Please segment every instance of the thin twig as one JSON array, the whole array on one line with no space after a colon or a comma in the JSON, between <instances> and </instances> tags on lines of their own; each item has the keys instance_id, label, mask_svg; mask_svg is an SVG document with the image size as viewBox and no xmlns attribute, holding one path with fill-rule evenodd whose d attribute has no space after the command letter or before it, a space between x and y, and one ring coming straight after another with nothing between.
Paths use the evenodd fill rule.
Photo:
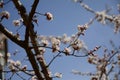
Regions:
<instances>
[{"instance_id":1,"label":"thin twig","mask_svg":"<svg viewBox=\"0 0 120 80\"><path fill-rule=\"evenodd\" d=\"M27 80L23 78L20 74L16 73L14 73L18 76L23 80Z\"/></svg>"},{"instance_id":2,"label":"thin twig","mask_svg":"<svg viewBox=\"0 0 120 80\"><path fill-rule=\"evenodd\" d=\"M62 53L60 52L55 56L54 56L52 60L51 60L47 66L48 68L54 60Z\"/></svg>"}]
</instances>

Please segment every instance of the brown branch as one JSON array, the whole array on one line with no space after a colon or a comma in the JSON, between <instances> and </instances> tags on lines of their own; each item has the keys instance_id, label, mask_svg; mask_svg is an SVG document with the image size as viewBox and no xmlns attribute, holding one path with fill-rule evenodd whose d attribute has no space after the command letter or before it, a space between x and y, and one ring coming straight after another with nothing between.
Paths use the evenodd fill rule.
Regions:
<instances>
[{"instance_id":1,"label":"brown branch","mask_svg":"<svg viewBox=\"0 0 120 80\"><path fill-rule=\"evenodd\" d=\"M25 7L22 5L22 3L21 4L19 0L12 0L17 10L17 9L23 19L23 22L26 27L26 28L29 27L29 29L30 31L29 32L31 32L30 34L32 33L32 35L29 36L34 36L33 34L34 34L34 29L33 32L31 32L34 26L32 24L31 22L29 22L29 17L28 17L28 14L26 13L26 10ZM29 46L25 44L25 50L26 50L26 52L32 66L35 72L36 75L38 77L39 80L43 80L42 74L40 73L40 71L39 71L39 66L37 65L37 62L36 62L33 52L29 49ZM35 41L35 37L31 37L34 38ZM35 46L34 44L33 46ZM32 40L32 39L31 40ZM36 50L35 50L36 51Z\"/></svg>"},{"instance_id":2,"label":"brown branch","mask_svg":"<svg viewBox=\"0 0 120 80\"><path fill-rule=\"evenodd\" d=\"M29 39L29 27L26 27L25 36L25 41L26 45L28 45Z\"/></svg>"},{"instance_id":3,"label":"brown branch","mask_svg":"<svg viewBox=\"0 0 120 80\"><path fill-rule=\"evenodd\" d=\"M3 26L0 22L0 31L5 35L11 40L23 48L24 48L24 41L18 39L18 38L5 28L5 26Z\"/></svg>"},{"instance_id":4,"label":"brown branch","mask_svg":"<svg viewBox=\"0 0 120 80\"><path fill-rule=\"evenodd\" d=\"M36 75L39 79L40 80L44 80L41 73L40 72L39 67L35 59L33 52L28 48L25 49L28 57L34 70Z\"/></svg>"},{"instance_id":5,"label":"brown branch","mask_svg":"<svg viewBox=\"0 0 120 80\"><path fill-rule=\"evenodd\" d=\"M23 19L24 25L27 27L29 27L29 35L32 42L33 47L34 45L34 50L35 54L40 54L40 52L37 46L38 42L37 44L36 35L36 33L34 31L34 24L33 26L32 22L30 22L28 15L26 12L26 10L24 6L20 3L20 0L18 3L18 0L13 0L13 2L17 9L20 13L20 14ZM37 77L41 80L43 80L42 75L40 74L38 66L35 60L34 55L30 49L29 49L27 45L25 51L26 49L26 51L32 66L35 71ZM51 80L51 77L49 75L49 71L47 67L46 66L45 60L43 58L43 61L39 61L39 65L40 65L45 78L47 79L45 80ZM37 2L37 1L38 0L34 1ZM30 14L33 15L33 13ZM35 10L34 8L33 11ZM37 6L36 4L35 6Z\"/></svg>"},{"instance_id":6,"label":"brown branch","mask_svg":"<svg viewBox=\"0 0 120 80\"><path fill-rule=\"evenodd\" d=\"M31 22L35 13L37 6L39 2L39 0L34 0L34 2L32 6L31 12L29 14L29 21Z\"/></svg>"},{"instance_id":7,"label":"brown branch","mask_svg":"<svg viewBox=\"0 0 120 80\"><path fill-rule=\"evenodd\" d=\"M33 48L37 56L37 54L40 54L40 52L38 48L39 48L38 45L37 41L36 40L36 35L34 31L34 29L30 28L30 36L32 43L32 44L34 47ZM46 79L47 80L52 80L52 79L49 75L49 70L48 69L45 61L43 57L43 60L41 61L39 61L39 63L42 69L42 71Z\"/></svg>"}]
</instances>

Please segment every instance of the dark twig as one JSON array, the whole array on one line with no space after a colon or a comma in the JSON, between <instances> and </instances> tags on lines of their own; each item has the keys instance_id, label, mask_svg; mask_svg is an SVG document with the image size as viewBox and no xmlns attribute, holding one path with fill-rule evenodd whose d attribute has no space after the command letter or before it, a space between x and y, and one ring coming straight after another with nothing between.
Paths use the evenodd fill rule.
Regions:
<instances>
[{"instance_id":1,"label":"dark twig","mask_svg":"<svg viewBox=\"0 0 120 80\"><path fill-rule=\"evenodd\" d=\"M55 56L54 56L52 60L51 60L47 66L48 68L54 60L62 53L60 52Z\"/></svg>"}]
</instances>

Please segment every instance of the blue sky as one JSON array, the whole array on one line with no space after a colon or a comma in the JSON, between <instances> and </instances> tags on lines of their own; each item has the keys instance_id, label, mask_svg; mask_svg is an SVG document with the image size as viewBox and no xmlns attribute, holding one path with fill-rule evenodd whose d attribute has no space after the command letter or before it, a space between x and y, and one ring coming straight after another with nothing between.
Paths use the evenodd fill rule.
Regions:
<instances>
[{"instance_id":1,"label":"blue sky","mask_svg":"<svg viewBox=\"0 0 120 80\"><path fill-rule=\"evenodd\" d=\"M69 36L76 33L77 31L77 26L78 24L82 24L82 25L86 23L92 18L95 16L91 13L82 8L79 4L80 3L75 3L71 0L40 0L40 2L38 6L37 11L41 13L51 12L54 16L54 17L53 21L47 21L44 16L40 16L38 17L39 21L39 26L36 25L35 30L39 31L38 32L38 34L43 35L50 36L48 35L59 36L57 35L61 36L65 33ZM86 58L79 58L64 56L58 58L51 64L50 69L53 73L58 72L63 73L63 78L61 79L53 79L56 80L88 80L91 78L84 76L75 75L71 73L72 69L75 69L83 72L87 72L90 71L95 72L95 67L88 64ZM119 46L120 36L119 34L114 34L113 29L114 28L109 28L114 26L112 25L105 25L101 24L96 21L95 21L85 33L85 36L81 36L80 39L84 41L88 47L88 49L92 49L96 46L98 45L105 47L111 48L111 46L109 44L109 40L113 40L117 45L115 46ZM116 9L117 8L116 5L118 2L118 0L84 0L84 3L88 4L93 10L97 11L101 11L105 9L106 7L106 5L111 8L112 8L111 13L119 14L118 13ZM7 28L14 33L16 33L17 28L12 25L12 20L21 18L18 16L14 6L10 4L12 4L12 2L9 3L9 4L5 6L5 10L6 10L10 11L11 15L11 16L10 20L6 20L3 22L6 27ZM21 60L21 57L25 56L24 53L25 53L24 50L10 41L8 46L9 48L9 52L12 53L16 50L18 50L20 51L18 55L16 55L16 57L12 58L16 60L16 58ZM31 4L31 2L34 0L21 0L26 7L29 12ZM53 54L47 52L45 56L46 56L47 63L51 58L52 58ZM22 34L20 35L24 35L23 30L25 29L23 28L22 28L18 31ZM101 51L98 53L102 55ZM7 25L6 23L7 21ZM25 64L24 62L23 64Z\"/></svg>"}]
</instances>

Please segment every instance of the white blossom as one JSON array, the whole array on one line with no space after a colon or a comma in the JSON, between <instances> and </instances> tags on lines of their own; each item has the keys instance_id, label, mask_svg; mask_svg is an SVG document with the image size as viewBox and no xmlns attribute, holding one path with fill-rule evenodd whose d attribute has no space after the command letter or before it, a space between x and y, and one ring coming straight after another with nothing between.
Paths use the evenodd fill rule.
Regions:
<instances>
[{"instance_id":1,"label":"white blossom","mask_svg":"<svg viewBox=\"0 0 120 80\"><path fill-rule=\"evenodd\" d=\"M115 18L113 20L114 25L115 29L114 27L114 32L117 33L120 29L120 15L119 15L115 16Z\"/></svg>"},{"instance_id":2,"label":"white blossom","mask_svg":"<svg viewBox=\"0 0 120 80\"><path fill-rule=\"evenodd\" d=\"M44 46L48 46L49 44L48 40L44 39L42 41L41 39L41 44Z\"/></svg>"},{"instance_id":3,"label":"white blossom","mask_svg":"<svg viewBox=\"0 0 120 80\"><path fill-rule=\"evenodd\" d=\"M53 20L53 15L49 12L48 11L45 15L47 20Z\"/></svg>"},{"instance_id":4,"label":"white blossom","mask_svg":"<svg viewBox=\"0 0 120 80\"><path fill-rule=\"evenodd\" d=\"M27 65L23 65L25 66L22 66L22 70L25 71L26 71L27 67Z\"/></svg>"},{"instance_id":5,"label":"white blossom","mask_svg":"<svg viewBox=\"0 0 120 80\"><path fill-rule=\"evenodd\" d=\"M56 76L54 77L61 78L62 78L62 73L55 72L57 73L53 74Z\"/></svg>"},{"instance_id":6,"label":"white blossom","mask_svg":"<svg viewBox=\"0 0 120 80\"><path fill-rule=\"evenodd\" d=\"M7 53L7 57L10 58L11 56L11 54L9 53Z\"/></svg>"},{"instance_id":7,"label":"white blossom","mask_svg":"<svg viewBox=\"0 0 120 80\"><path fill-rule=\"evenodd\" d=\"M79 50L83 48L84 47L85 47L84 43L82 42L84 41L78 40L72 44L72 48L76 50Z\"/></svg>"},{"instance_id":8,"label":"white blossom","mask_svg":"<svg viewBox=\"0 0 120 80\"><path fill-rule=\"evenodd\" d=\"M13 20L13 25L16 26L20 26L20 20Z\"/></svg>"},{"instance_id":9,"label":"white blossom","mask_svg":"<svg viewBox=\"0 0 120 80\"><path fill-rule=\"evenodd\" d=\"M43 61L43 55L39 54L37 54L36 57L38 61Z\"/></svg>"},{"instance_id":10,"label":"white blossom","mask_svg":"<svg viewBox=\"0 0 120 80\"><path fill-rule=\"evenodd\" d=\"M15 67L11 64L9 64L8 67L10 70L15 70Z\"/></svg>"},{"instance_id":11,"label":"white blossom","mask_svg":"<svg viewBox=\"0 0 120 80\"><path fill-rule=\"evenodd\" d=\"M60 47L58 45L54 44L52 46L52 52L56 52L60 50Z\"/></svg>"},{"instance_id":12,"label":"white blossom","mask_svg":"<svg viewBox=\"0 0 120 80\"><path fill-rule=\"evenodd\" d=\"M33 80L38 80L36 76L34 76L30 79Z\"/></svg>"},{"instance_id":13,"label":"white blossom","mask_svg":"<svg viewBox=\"0 0 120 80\"><path fill-rule=\"evenodd\" d=\"M17 66L21 66L21 62L17 60L15 64Z\"/></svg>"},{"instance_id":14,"label":"white blossom","mask_svg":"<svg viewBox=\"0 0 120 80\"><path fill-rule=\"evenodd\" d=\"M69 55L71 51L71 49L69 48L65 48L64 51L66 55Z\"/></svg>"},{"instance_id":15,"label":"white blossom","mask_svg":"<svg viewBox=\"0 0 120 80\"><path fill-rule=\"evenodd\" d=\"M0 14L0 16L5 17L7 20L10 16L10 13L7 11L2 11Z\"/></svg>"},{"instance_id":16,"label":"white blossom","mask_svg":"<svg viewBox=\"0 0 120 80\"><path fill-rule=\"evenodd\" d=\"M30 71L30 74L35 75L35 71Z\"/></svg>"},{"instance_id":17,"label":"white blossom","mask_svg":"<svg viewBox=\"0 0 120 80\"><path fill-rule=\"evenodd\" d=\"M15 65L15 61L14 61L10 59L9 58L8 63L11 64Z\"/></svg>"},{"instance_id":18,"label":"white blossom","mask_svg":"<svg viewBox=\"0 0 120 80\"><path fill-rule=\"evenodd\" d=\"M45 48L41 47L39 47L39 50L41 54L45 53Z\"/></svg>"},{"instance_id":19,"label":"white blossom","mask_svg":"<svg viewBox=\"0 0 120 80\"><path fill-rule=\"evenodd\" d=\"M72 39L65 34L63 34L62 41L64 44L69 43L71 40Z\"/></svg>"},{"instance_id":20,"label":"white blossom","mask_svg":"<svg viewBox=\"0 0 120 80\"><path fill-rule=\"evenodd\" d=\"M105 22L106 16L106 11L102 11L100 12L96 12L97 20L101 22L103 24L107 23Z\"/></svg>"},{"instance_id":21,"label":"white blossom","mask_svg":"<svg viewBox=\"0 0 120 80\"><path fill-rule=\"evenodd\" d=\"M60 45L60 40L53 37L52 39L51 37L51 43L55 45L59 45L58 46Z\"/></svg>"}]
</instances>

